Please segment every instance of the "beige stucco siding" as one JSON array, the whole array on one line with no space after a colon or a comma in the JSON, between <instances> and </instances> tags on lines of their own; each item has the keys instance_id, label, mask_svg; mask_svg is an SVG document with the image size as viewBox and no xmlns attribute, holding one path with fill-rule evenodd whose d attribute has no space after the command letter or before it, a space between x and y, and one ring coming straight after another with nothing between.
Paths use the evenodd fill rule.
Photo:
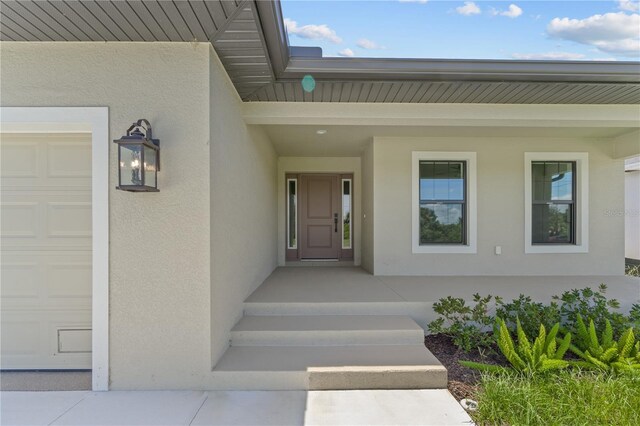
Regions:
<instances>
[{"instance_id":1,"label":"beige stucco siding","mask_svg":"<svg viewBox=\"0 0 640 426\"><path fill-rule=\"evenodd\" d=\"M261 127L245 125L241 113L241 101L215 53L211 50L210 72L211 106L211 150L210 154L211 170L211 319L212 361L214 365L228 345L230 328L242 317L244 299L272 272L276 265L277 215L276 175L277 167L275 150Z\"/></svg>"},{"instance_id":2,"label":"beige stucco siding","mask_svg":"<svg viewBox=\"0 0 640 426\"><path fill-rule=\"evenodd\" d=\"M623 274L624 252L624 218L605 214L608 209L624 209L624 178L622 161L612 159L612 148L609 142L587 139L492 138L375 138L374 143L374 252L375 274L380 275L616 275ZM466 151L477 152L478 240L477 254L413 254L411 239L411 160L413 151ZM524 254L524 153L530 151L589 152L589 193L590 201L589 252L582 254ZM502 246L502 255L494 254L495 246Z\"/></svg>"},{"instance_id":3,"label":"beige stucco siding","mask_svg":"<svg viewBox=\"0 0 640 426\"><path fill-rule=\"evenodd\" d=\"M161 140L162 160L159 181L160 192L155 194L132 194L111 189L109 194L110 212L110 389L158 389L203 388L211 379L211 369L228 344L229 330L242 314L242 302L276 266L276 153L262 128L246 126L240 112L241 102L210 44L169 43L2 43L2 106L109 106L110 140L121 136L132 121L143 117L151 120L155 136ZM117 153L110 141L110 188L116 187Z\"/></svg>"},{"instance_id":4,"label":"beige stucco siding","mask_svg":"<svg viewBox=\"0 0 640 426\"><path fill-rule=\"evenodd\" d=\"M155 137L160 138L162 154L159 178L160 193L135 194L115 190L117 154L115 144L110 142L110 267L109 300L110 380L112 389L188 388L196 386L203 371L210 369L209 320L210 305L209 162L209 51L208 44L167 43L1 43L2 106L109 106L110 140L120 137L131 123L140 118L147 118L152 123Z\"/></svg>"},{"instance_id":5,"label":"beige stucco siding","mask_svg":"<svg viewBox=\"0 0 640 426\"><path fill-rule=\"evenodd\" d=\"M364 150L362 156L362 175L363 179L362 190L362 212L361 216L362 226L362 267L370 273L375 273L374 256L374 175L373 163L374 159L374 152L373 141L371 141Z\"/></svg>"}]
</instances>

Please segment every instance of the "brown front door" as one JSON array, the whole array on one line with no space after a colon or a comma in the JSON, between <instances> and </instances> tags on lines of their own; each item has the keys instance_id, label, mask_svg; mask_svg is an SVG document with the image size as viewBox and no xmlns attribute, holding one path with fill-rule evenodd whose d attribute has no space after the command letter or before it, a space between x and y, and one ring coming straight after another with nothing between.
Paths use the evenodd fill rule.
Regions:
<instances>
[{"instance_id":1,"label":"brown front door","mask_svg":"<svg viewBox=\"0 0 640 426\"><path fill-rule=\"evenodd\" d=\"M300 175L300 259L336 259L340 258L341 242L341 213L340 182L339 175Z\"/></svg>"}]
</instances>

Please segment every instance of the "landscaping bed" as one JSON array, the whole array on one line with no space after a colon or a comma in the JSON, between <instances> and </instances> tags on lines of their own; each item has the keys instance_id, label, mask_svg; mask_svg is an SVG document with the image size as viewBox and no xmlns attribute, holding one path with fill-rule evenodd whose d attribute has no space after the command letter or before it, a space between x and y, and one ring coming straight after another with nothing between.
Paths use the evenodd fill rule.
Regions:
<instances>
[{"instance_id":1,"label":"landscaping bed","mask_svg":"<svg viewBox=\"0 0 640 426\"><path fill-rule=\"evenodd\" d=\"M450 297L441 299L433 305L439 317L429 324L430 335L425 337L425 345L448 370L448 389L457 400L466 399L477 401L477 406L471 408L469 413L478 425L502 425L520 424L535 425L593 424L598 425L640 425L640 305L634 304L629 313L619 312L619 301L606 298L606 286L602 285L597 289L571 290L553 298L549 305L535 302L523 295L508 303L497 297L474 295L472 302Z\"/></svg>"},{"instance_id":2,"label":"landscaping bed","mask_svg":"<svg viewBox=\"0 0 640 426\"><path fill-rule=\"evenodd\" d=\"M458 400L465 398L475 399L477 391L477 386L482 376L479 371L461 365L458 361L463 360L492 363L498 365L508 365L505 361L496 354L483 355L477 350L466 352L455 345L451 337L440 333L425 336L425 345L429 350L445 367L448 373L448 387L453 396Z\"/></svg>"}]
</instances>

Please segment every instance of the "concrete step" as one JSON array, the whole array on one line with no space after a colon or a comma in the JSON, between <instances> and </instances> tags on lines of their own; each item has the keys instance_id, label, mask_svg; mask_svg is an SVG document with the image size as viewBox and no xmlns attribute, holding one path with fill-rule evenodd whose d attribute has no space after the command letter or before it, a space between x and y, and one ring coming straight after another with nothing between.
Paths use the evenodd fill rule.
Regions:
<instances>
[{"instance_id":1,"label":"concrete step","mask_svg":"<svg viewBox=\"0 0 640 426\"><path fill-rule=\"evenodd\" d=\"M221 389L266 390L301 390L378 389L410 389L447 388L447 373L445 367L422 345L321 346L238 346L229 348L213 370L215 387Z\"/></svg>"},{"instance_id":2,"label":"concrete step","mask_svg":"<svg viewBox=\"0 0 640 426\"><path fill-rule=\"evenodd\" d=\"M424 340L424 330L408 316L367 315L321 316L244 316L231 331L231 346L326 346L359 345L416 344L421 344Z\"/></svg>"},{"instance_id":3,"label":"concrete step","mask_svg":"<svg viewBox=\"0 0 640 426\"><path fill-rule=\"evenodd\" d=\"M244 315L249 316L296 315L300 316L311 315L397 315L402 316L407 315L413 317L414 312L418 312L425 309L426 304L421 302L325 302L250 302L244 301Z\"/></svg>"}]
</instances>

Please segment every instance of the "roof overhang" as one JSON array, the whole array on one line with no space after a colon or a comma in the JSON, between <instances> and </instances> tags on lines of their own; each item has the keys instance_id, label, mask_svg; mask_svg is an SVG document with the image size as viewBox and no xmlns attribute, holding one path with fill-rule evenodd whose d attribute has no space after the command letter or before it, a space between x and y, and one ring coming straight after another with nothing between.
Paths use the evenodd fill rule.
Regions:
<instances>
[{"instance_id":1,"label":"roof overhang","mask_svg":"<svg viewBox=\"0 0 640 426\"><path fill-rule=\"evenodd\" d=\"M568 104L640 104L640 62L537 61L344 58L322 58L320 49L289 46L279 0L193 0L188 2L176 0L128 0L108 2L69 0L62 2L53 0L21 1L0 0L1 16L0 40L35 41L193 41L212 43L242 99L246 101L417 103ZM314 93L305 93L300 86L300 78L311 74L317 82Z\"/></svg>"}]
</instances>

